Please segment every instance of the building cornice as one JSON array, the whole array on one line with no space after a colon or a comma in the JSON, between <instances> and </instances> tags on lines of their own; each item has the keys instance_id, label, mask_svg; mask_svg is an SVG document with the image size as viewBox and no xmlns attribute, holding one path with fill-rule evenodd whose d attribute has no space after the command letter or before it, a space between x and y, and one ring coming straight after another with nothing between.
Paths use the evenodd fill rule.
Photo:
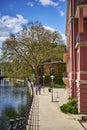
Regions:
<instances>
[{"instance_id":1,"label":"building cornice","mask_svg":"<svg viewBox=\"0 0 87 130\"><path fill-rule=\"evenodd\" d=\"M83 84L87 84L87 80L76 80L76 83Z\"/></svg>"},{"instance_id":2,"label":"building cornice","mask_svg":"<svg viewBox=\"0 0 87 130\"><path fill-rule=\"evenodd\" d=\"M77 48L81 46L87 46L87 41L83 41L85 42L77 42L77 43L75 47L76 48Z\"/></svg>"},{"instance_id":3,"label":"building cornice","mask_svg":"<svg viewBox=\"0 0 87 130\"><path fill-rule=\"evenodd\" d=\"M76 73L78 74L87 74L87 71L80 71L78 72Z\"/></svg>"}]
</instances>

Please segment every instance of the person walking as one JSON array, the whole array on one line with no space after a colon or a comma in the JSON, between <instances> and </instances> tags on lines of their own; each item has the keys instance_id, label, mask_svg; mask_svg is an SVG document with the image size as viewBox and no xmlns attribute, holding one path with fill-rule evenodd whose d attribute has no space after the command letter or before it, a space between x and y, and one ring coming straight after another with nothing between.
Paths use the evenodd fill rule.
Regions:
<instances>
[{"instance_id":1,"label":"person walking","mask_svg":"<svg viewBox=\"0 0 87 130\"><path fill-rule=\"evenodd\" d=\"M43 86L39 85L38 89L39 91L39 95L41 95L41 87Z\"/></svg>"},{"instance_id":2,"label":"person walking","mask_svg":"<svg viewBox=\"0 0 87 130\"><path fill-rule=\"evenodd\" d=\"M39 89L37 85L35 88L36 96L38 93L38 91Z\"/></svg>"}]
</instances>

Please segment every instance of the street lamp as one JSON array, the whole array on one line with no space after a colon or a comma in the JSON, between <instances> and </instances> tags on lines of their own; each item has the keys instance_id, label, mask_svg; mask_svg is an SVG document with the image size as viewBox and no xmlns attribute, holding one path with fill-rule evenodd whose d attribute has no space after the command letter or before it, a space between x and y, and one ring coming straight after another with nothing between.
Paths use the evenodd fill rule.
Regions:
<instances>
[{"instance_id":1,"label":"street lamp","mask_svg":"<svg viewBox=\"0 0 87 130\"><path fill-rule=\"evenodd\" d=\"M53 75L49 76L51 77L51 81L52 91L52 103L53 101L53 86L52 86L54 82L53 83L54 76Z\"/></svg>"},{"instance_id":2,"label":"street lamp","mask_svg":"<svg viewBox=\"0 0 87 130\"><path fill-rule=\"evenodd\" d=\"M43 74L43 93L44 91L44 84L45 76Z\"/></svg>"}]
</instances>

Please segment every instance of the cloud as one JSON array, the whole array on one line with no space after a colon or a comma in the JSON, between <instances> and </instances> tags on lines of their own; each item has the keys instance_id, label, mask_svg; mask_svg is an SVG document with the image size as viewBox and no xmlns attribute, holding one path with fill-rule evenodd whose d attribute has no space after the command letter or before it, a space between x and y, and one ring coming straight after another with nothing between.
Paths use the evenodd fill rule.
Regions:
<instances>
[{"instance_id":1,"label":"cloud","mask_svg":"<svg viewBox=\"0 0 87 130\"><path fill-rule=\"evenodd\" d=\"M64 16L66 14L62 11L60 11L60 16Z\"/></svg>"},{"instance_id":2,"label":"cloud","mask_svg":"<svg viewBox=\"0 0 87 130\"><path fill-rule=\"evenodd\" d=\"M53 31L57 30L49 26L45 26L45 24L43 27L48 30Z\"/></svg>"},{"instance_id":3,"label":"cloud","mask_svg":"<svg viewBox=\"0 0 87 130\"><path fill-rule=\"evenodd\" d=\"M2 53L1 49L2 47L2 43L9 37L7 37L3 36L5 37L0 37L0 57Z\"/></svg>"},{"instance_id":4,"label":"cloud","mask_svg":"<svg viewBox=\"0 0 87 130\"><path fill-rule=\"evenodd\" d=\"M32 2L28 2L27 5L31 7L35 6L34 5L34 3Z\"/></svg>"},{"instance_id":5,"label":"cloud","mask_svg":"<svg viewBox=\"0 0 87 130\"><path fill-rule=\"evenodd\" d=\"M65 34L61 34L62 37L65 42L66 42L66 38Z\"/></svg>"},{"instance_id":6,"label":"cloud","mask_svg":"<svg viewBox=\"0 0 87 130\"><path fill-rule=\"evenodd\" d=\"M61 2L65 2L67 0L58 0Z\"/></svg>"},{"instance_id":7,"label":"cloud","mask_svg":"<svg viewBox=\"0 0 87 130\"><path fill-rule=\"evenodd\" d=\"M54 6L54 7L60 5L56 2L51 1L53 0L39 0L40 3L44 6L45 6L49 5Z\"/></svg>"},{"instance_id":8,"label":"cloud","mask_svg":"<svg viewBox=\"0 0 87 130\"><path fill-rule=\"evenodd\" d=\"M25 19L24 19L22 15L17 14L16 17L4 16L0 18L0 43L4 41L6 38L7 37L9 36L9 33L17 33L22 30L22 25L27 23L28 21Z\"/></svg>"},{"instance_id":9,"label":"cloud","mask_svg":"<svg viewBox=\"0 0 87 130\"><path fill-rule=\"evenodd\" d=\"M44 28L53 32L54 31L58 30L49 26L45 26L44 24ZM59 32L62 37L62 39L66 44L66 38L65 34L63 34L60 30Z\"/></svg>"},{"instance_id":10,"label":"cloud","mask_svg":"<svg viewBox=\"0 0 87 130\"><path fill-rule=\"evenodd\" d=\"M9 37L0 37L0 43L7 39Z\"/></svg>"}]
</instances>

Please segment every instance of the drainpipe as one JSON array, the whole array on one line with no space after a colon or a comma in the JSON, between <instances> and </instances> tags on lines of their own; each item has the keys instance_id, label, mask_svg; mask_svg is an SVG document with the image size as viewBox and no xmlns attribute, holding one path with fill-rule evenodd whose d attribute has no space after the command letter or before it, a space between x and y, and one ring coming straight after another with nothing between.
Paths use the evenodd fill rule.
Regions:
<instances>
[{"instance_id":1,"label":"drainpipe","mask_svg":"<svg viewBox=\"0 0 87 130\"><path fill-rule=\"evenodd\" d=\"M74 65L73 63L74 69L74 97L76 97L76 80L75 82L76 78L76 68L75 63L76 65L75 59L76 61L75 52L75 38L74 25L75 21L74 16L75 15L74 8L75 4L74 6L74 0L72 0L72 22L73 26L72 24L73 34L73 57Z\"/></svg>"}]
</instances>

